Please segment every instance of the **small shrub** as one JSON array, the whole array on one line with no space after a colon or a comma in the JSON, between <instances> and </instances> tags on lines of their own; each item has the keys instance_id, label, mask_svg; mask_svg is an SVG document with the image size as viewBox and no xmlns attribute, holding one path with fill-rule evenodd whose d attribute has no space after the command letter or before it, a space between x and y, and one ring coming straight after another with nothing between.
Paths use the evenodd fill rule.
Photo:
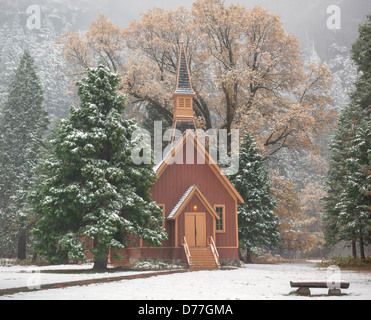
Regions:
<instances>
[{"instance_id":1,"label":"small shrub","mask_svg":"<svg viewBox=\"0 0 371 320\"><path fill-rule=\"evenodd\" d=\"M12 265L9 259L4 259L0 260L0 267L8 267Z\"/></svg>"},{"instance_id":2,"label":"small shrub","mask_svg":"<svg viewBox=\"0 0 371 320\"><path fill-rule=\"evenodd\" d=\"M178 269L182 268L182 266L174 264L163 262L165 261L150 261L142 260L134 264L134 266L133 269L138 270L171 270Z\"/></svg>"},{"instance_id":3,"label":"small shrub","mask_svg":"<svg viewBox=\"0 0 371 320\"><path fill-rule=\"evenodd\" d=\"M269 251L267 251L263 249L257 249L259 250L255 250L252 256L253 263L260 264L274 264L286 261L279 255L273 254Z\"/></svg>"}]
</instances>

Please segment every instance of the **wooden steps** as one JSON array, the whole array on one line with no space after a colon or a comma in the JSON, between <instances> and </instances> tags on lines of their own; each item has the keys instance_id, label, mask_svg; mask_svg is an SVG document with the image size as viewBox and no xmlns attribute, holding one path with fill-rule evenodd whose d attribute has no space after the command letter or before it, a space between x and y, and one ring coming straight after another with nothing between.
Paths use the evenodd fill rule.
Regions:
<instances>
[{"instance_id":1,"label":"wooden steps","mask_svg":"<svg viewBox=\"0 0 371 320\"><path fill-rule=\"evenodd\" d=\"M215 257L210 246L206 247L189 248L189 250L191 255L189 265L191 270L215 270L219 268L219 264L216 262Z\"/></svg>"}]
</instances>

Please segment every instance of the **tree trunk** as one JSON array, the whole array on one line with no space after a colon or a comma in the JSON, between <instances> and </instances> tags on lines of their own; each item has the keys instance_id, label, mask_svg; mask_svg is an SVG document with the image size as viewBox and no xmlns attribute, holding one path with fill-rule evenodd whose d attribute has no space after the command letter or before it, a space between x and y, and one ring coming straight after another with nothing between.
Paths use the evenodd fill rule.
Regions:
<instances>
[{"instance_id":1,"label":"tree trunk","mask_svg":"<svg viewBox=\"0 0 371 320\"><path fill-rule=\"evenodd\" d=\"M66 252L63 252L61 256L62 256L61 259L60 264L67 265L69 264L69 259L68 252L64 251Z\"/></svg>"},{"instance_id":2,"label":"tree trunk","mask_svg":"<svg viewBox=\"0 0 371 320\"><path fill-rule=\"evenodd\" d=\"M32 264L36 264L37 258L37 254L35 251L32 256Z\"/></svg>"},{"instance_id":3,"label":"tree trunk","mask_svg":"<svg viewBox=\"0 0 371 320\"><path fill-rule=\"evenodd\" d=\"M243 262L245 261L245 259L242 254L242 251L240 250L238 250L238 255L240 260Z\"/></svg>"},{"instance_id":4,"label":"tree trunk","mask_svg":"<svg viewBox=\"0 0 371 320\"><path fill-rule=\"evenodd\" d=\"M108 253L106 257L102 256L100 256L94 259L94 263L93 270L99 271L103 271L107 270L108 260Z\"/></svg>"},{"instance_id":5,"label":"tree trunk","mask_svg":"<svg viewBox=\"0 0 371 320\"><path fill-rule=\"evenodd\" d=\"M356 241L354 240L352 240L352 250L353 258L356 259L357 257L357 252Z\"/></svg>"},{"instance_id":6,"label":"tree trunk","mask_svg":"<svg viewBox=\"0 0 371 320\"><path fill-rule=\"evenodd\" d=\"M103 248L99 248L99 242L95 240L94 241L94 248L98 250L94 251L96 252L94 256L94 263L93 270L99 271L103 271L107 270L108 263L108 259L109 249Z\"/></svg>"},{"instance_id":7,"label":"tree trunk","mask_svg":"<svg viewBox=\"0 0 371 320\"><path fill-rule=\"evenodd\" d=\"M364 243L363 236L361 236L360 239L360 254L362 262L366 262L365 251L364 247Z\"/></svg>"},{"instance_id":8,"label":"tree trunk","mask_svg":"<svg viewBox=\"0 0 371 320\"><path fill-rule=\"evenodd\" d=\"M26 258L26 235L24 230L21 230L18 240L18 249L17 258L20 260L25 260Z\"/></svg>"},{"instance_id":9,"label":"tree trunk","mask_svg":"<svg viewBox=\"0 0 371 320\"><path fill-rule=\"evenodd\" d=\"M251 251L252 250L248 249L246 251L246 263L249 264L253 264L252 258L251 255Z\"/></svg>"}]
</instances>

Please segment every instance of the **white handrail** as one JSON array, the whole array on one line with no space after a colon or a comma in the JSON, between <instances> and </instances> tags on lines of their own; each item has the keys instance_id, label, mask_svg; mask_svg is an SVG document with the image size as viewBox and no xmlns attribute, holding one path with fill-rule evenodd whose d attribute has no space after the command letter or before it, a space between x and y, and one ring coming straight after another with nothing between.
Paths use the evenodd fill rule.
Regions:
<instances>
[{"instance_id":1,"label":"white handrail","mask_svg":"<svg viewBox=\"0 0 371 320\"><path fill-rule=\"evenodd\" d=\"M187 237L182 237L182 244L184 248L188 263L190 265L191 254L190 251L186 238Z\"/></svg>"},{"instance_id":2,"label":"white handrail","mask_svg":"<svg viewBox=\"0 0 371 320\"><path fill-rule=\"evenodd\" d=\"M218 266L220 265L219 259L220 257L215 244L213 237L210 236L209 239L209 244L213 253L215 260Z\"/></svg>"}]
</instances>

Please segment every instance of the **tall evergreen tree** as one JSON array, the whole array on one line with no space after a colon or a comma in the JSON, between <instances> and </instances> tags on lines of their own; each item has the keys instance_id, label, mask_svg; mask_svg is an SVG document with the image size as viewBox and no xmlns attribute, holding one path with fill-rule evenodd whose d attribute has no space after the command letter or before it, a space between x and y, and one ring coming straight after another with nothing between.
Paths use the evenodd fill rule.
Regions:
<instances>
[{"instance_id":1,"label":"tall evergreen tree","mask_svg":"<svg viewBox=\"0 0 371 320\"><path fill-rule=\"evenodd\" d=\"M27 28L25 24L21 24L19 15L15 14L14 20L10 25L6 24L0 28L0 103L5 101L6 92L12 77L17 67L18 60L22 57L24 50L28 50L34 59L38 68L38 72L44 91L44 105L49 114L50 122L54 123L58 118L67 116L72 97L67 94L70 88L70 84L65 73L65 63L64 59L61 55L61 46L58 42L58 37L50 18L44 13L41 22L41 29L36 32Z\"/></svg>"},{"instance_id":2,"label":"tall evergreen tree","mask_svg":"<svg viewBox=\"0 0 371 320\"><path fill-rule=\"evenodd\" d=\"M364 258L364 251L363 246L369 242L369 232L371 225L371 217L370 210L371 206L370 167L370 163L371 157L369 151L371 147L371 132L370 119L360 107L351 104L343 110L340 118L338 128L332 142L330 149L331 155L330 167L326 184L327 195L324 199L326 212L325 220L326 232L326 242L331 246L342 240L353 242L353 256L357 257L356 248L356 242L361 243L361 257Z\"/></svg>"},{"instance_id":3,"label":"tall evergreen tree","mask_svg":"<svg viewBox=\"0 0 371 320\"><path fill-rule=\"evenodd\" d=\"M84 259L84 251L90 242L94 241L94 247L87 247L94 254L94 269L103 269L107 267L109 248L121 248L129 244L133 237L142 238L148 245L160 246L166 235L161 225L162 212L152 200L149 190L157 178L152 165L135 165L131 158L131 151L137 142L131 142L132 134L138 127L134 120L124 120L122 116L125 106L125 97L117 94L116 89L119 84L119 77L100 64L97 69L89 69L86 78L76 84L81 102L80 107L71 107L68 119L62 120L57 130L55 139L51 142L53 151L49 158L45 163L45 174L44 181L31 197L35 212L39 217L33 233L37 239L36 249L54 262L69 258ZM87 241L80 241L85 236Z\"/></svg>"},{"instance_id":4,"label":"tall evergreen tree","mask_svg":"<svg viewBox=\"0 0 371 320\"><path fill-rule=\"evenodd\" d=\"M331 156L330 169L328 174L326 204L326 233L327 243L332 245L341 240L352 241L353 247L353 256L357 257L356 242L359 240L362 260L365 260L364 246L370 242L371 219L370 160L371 139L370 135L371 121L370 115L371 69L370 59L371 55L371 15L369 15L365 24L360 26L360 34L352 49L353 53L353 59L358 68L359 76L355 84L355 90L351 97L351 101L341 114L337 131L331 146Z\"/></svg>"},{"instance_id":5,"label":"tall evergreen tree","mask_svg":"<svg viewBox=\"0 0 371 320\"><path fill-rule=\"evenodd\" d=\"M354 174L350 176L349 180L353 182L353 197L356 203L355 209L358 214L358 221L360 225L359 234L360 232L360 251L362 260L365 260L364 246L371 243L371 152L370 154L371 146L371 72L371 15L368 15L364 24L360 25L359 30L359 36L351 49L353 54L352 58L358 68L360 75L355 84L356 89L354 93L351 97L353 102L360 108L356 125L354 129L354 142L351 150L354 161L349 161L348 166ZM351 194L349 187L347 194ZM358 188L358 193L355 189Z\"/></svg>"},{"instance_id":6,"label":"tall evergreen tree","mask_svg":"<svg viewBox=\"0 0 371 320\"><path fill-rule=\"evenodd\" d=\"M371 15L368 15L365 23L359 26L359 35L356 41L352 46L353 60L357 66L360 75L355 84L356 89L352 96L352 100L358 104L362 109L367 109L371 104Z\"/></svg>"},{"instance_id":7,"label":"tall evergreen tree","mask_svg":"<svg viewBox=\"0 0 371 320\"><path fill-rule=\"evenodd\" d=\"M0 255L14 255L16 249L15 242L18 237L19 242L18 257L24 260L26 239L25 228L25 218L22 212L26 201L26 194L29 188L35 163L43 136L48 124L48 116L43 104L44 100L41 83L36 71L35 63L29 52L25 51L21 59L14 78L9 87L7 100L4 106L1 119L0 136L0 209L2 213L0 226Z\"/></svg>"},{"instance_id":8,"label":"tall evergreen tree","mask_svg":"<svg viewBox=\"0 0 371 320\"><path fill-rule=\"evenodd\" d=\"M349 234L359 240L361 260L365 261L365 253L364 246L370 244L371 216L371 177L370 173L371 165L371 155L369 151L371 148L371 123L367 116L353 122L353 127L351 132L353 136L349 150L349 156L345 162L347 172L346 177L347 183L341 195L341 200L338 206L340 210L339 222L342 227L342 233ZM363 114L362 109L358 107L358 114Z\"/></svg>"},{"instance_id":9,"label":"tall evergreen tree","mask_svg":"<svg viewBox=\"0 0 371 320\"><path fill-rule=\"evenodd\" d=\"M324 199L326 214L324 218L325 224L325 237L327 245L332 246L342 240L353 241L353 256L356 256L355 249L355 236L351 234L345 235L341 230L341 225L339 224L340 206L342 194L346 187L347 183L347 178L346 159L349 158L349 146L351 137L350 136L352 125L351 119L353 119L355 114L353 106L349 105L342 112L339 119L338 126L330 146L330 151L331 155L328 176L326 182L326 187L327 195Z\"/></svg>"},{"instance_id":10,"label":"tall evergreen tree","mask_svg":"<svg viewBox=\"0 0 371 320\"><path fill-rule=\"evenodd\" d=\"M240 150L240 161L239 172L234 176L229 178L237 190L245 200L244 204L239 206L238 211L239 235L240 244L241 248L246 249L247 255L247 262L251 263L251 253L254 248L265 248L276 249L282 239L278 230L279 224L279 219L275 215L273 211L277 203L271 193L271 184L266 170L263 163L263 159L259 152L259 149L247 131L244 135Z\"/></svg>"}]
</instances>

